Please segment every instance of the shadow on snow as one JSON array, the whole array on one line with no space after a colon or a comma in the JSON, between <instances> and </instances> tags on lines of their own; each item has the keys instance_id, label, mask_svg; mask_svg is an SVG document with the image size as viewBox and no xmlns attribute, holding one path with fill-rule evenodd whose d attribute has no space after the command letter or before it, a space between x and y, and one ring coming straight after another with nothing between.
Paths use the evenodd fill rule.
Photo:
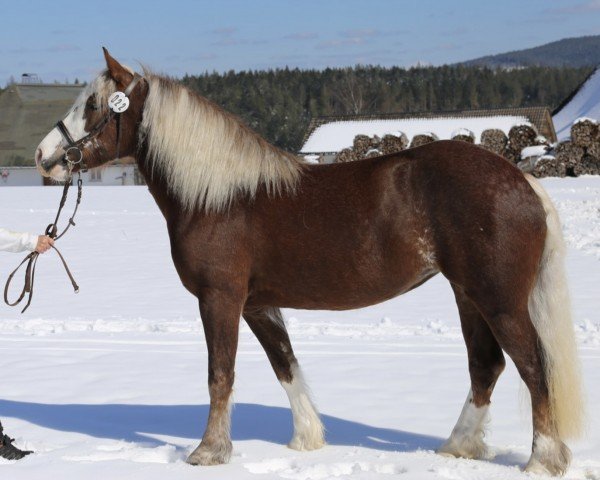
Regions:
<instances>
[{"instance_id":1,"label":"shadow on snow","mask_svg":"<svg viewBox=\"0 0 600 480\"><path fill-rule=\"evenodd\" d=\"M116 404L44 404L0 400L0 418L13 417L54 430L75 432L95 437L163 445L152 435L162 435L193 439L198 442L203 433L209 409L208 405L138 405ZM326 441L331 445L360 446L379 450L408 452L418 450L433 450L441 445L441 438L398 430L371 426L327 415L320 415L326 429ZM245 403L234 404L232 423L232 440L259 440L286 445L292 434L292 412L287 408Z\"/></svg>"}]
</instances>

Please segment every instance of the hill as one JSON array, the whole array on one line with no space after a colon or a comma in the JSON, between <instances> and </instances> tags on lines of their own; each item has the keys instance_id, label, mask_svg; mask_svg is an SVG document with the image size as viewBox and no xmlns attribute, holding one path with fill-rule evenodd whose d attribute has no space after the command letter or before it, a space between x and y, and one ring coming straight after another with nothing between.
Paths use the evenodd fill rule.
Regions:
<instances>
[{"instance_id":1,"label":"hill","mask_svg":"<svg viewBox=\"0 0 600 480\"><path fill-rule=\"evenodd\" d=\"M495 68L502 67L529 66L542 66L559 67L563 66L576 67L595 66L600 65L600 35L564 39L532 48L477 58L463 63L463 65L474 66L486 66Z\"/></svg>"}]
</instances>

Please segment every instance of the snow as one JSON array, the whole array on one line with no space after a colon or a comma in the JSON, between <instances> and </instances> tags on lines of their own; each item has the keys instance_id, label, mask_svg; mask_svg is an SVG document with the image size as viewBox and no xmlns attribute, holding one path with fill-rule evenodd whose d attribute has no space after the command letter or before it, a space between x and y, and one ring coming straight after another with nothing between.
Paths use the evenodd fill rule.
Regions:
<instances>
[{"instance_id":1,"label":"snow","mask_svg":"<svg viewBox=\"0 0 600 480\"><path fill-rule=\"evenodd\" d=\"M548 147L544 145L538 145L540 146L535 146L525 147L521 152L521 158L524 159L532 157L539 157L543 155L548 151Z\"/></svg>"},{"instance_id":2,"label":"snow","mask_svg":"<svg viewBox=\"0 0 600 480\"><path fill-rule=\"evenodd\" d=\"M454 130L451 134L451 138L453 138L460 135L463 136L470 137L474 138L474 133L471 131L465 128L461 128Z\"/></svg>"},{"instance_id":3,"label":"snow","mask_svg":"<svg viewBox=\"0 0 600 480\"><path fill-rule=\"evenodd\" d=\"M216 467L191 467L184 460L199 442L208 413L207 356L196 300L182 288L171 262L165 223L145 187L86 187L77 225L59 243L82 289L75 296L56 256L52 252L39 259L34 302L26 315L0 305L0 416L7 433L15 437L17 445L37 452L18 463L0 460L0 476L12 480L179 479L388 479L528 479L520 470L527 460L531 442L530 415L519 399L520 381L510 361L494 392L488 442L495 457L484 461L449 459L432 453L450 434L469 389L466 353L451 289L441 275L399 298L369 308L344 312L285 310L290 335L326 427L328 445L317 452L296 452L285 447L293 431L288 401L261 348L246 325L242 323L237 363L232 435L235 450L230 464ZM600 300L600 177L587 177L543 180L561 215L569 248L568 269L590 413L588 437L571 444L574 460L566 478L600 479ZM42 230L54 215L61 190L51 187L0 187L0 216L3 226L24 230ZM20 260L19 255L0 253L0 278L4 279Z\"/></svg>"},{"instance_id":4,"label":"snow","mask_svg":"<svg viewBox=\"0 0 600 480\"><path fill-rule=\"evenodd\" d=\"M600 68L597 68L594 72L570 101L558 112L553 117L553 121L559 142L570 138L570 129L572 124L580 117L586 117L600 122Z\"/></svg>"},{"instance_id":5,"label":"snow","mask_svg":"<svg viewBox=\"0 0 600 480\"><path fill-rule=\"evenodd\" d=\"M303 158L307 163L318 164L319 162L319 155L305 155Z\"/></svg>"},{"instance_id":6,"label":"snow","mask_svg":"<svg viewBox=\"0 0 600 480\"><path fill-rule=\"evenodd\" d=\"M587 117L579 117L572 123L575 124L586 122L590 122L596 125L598 125L598 121L595 119L594 119Z\"/></svg>"},{"instance_id":7,"label":"snow","mask_svg":"<svg viewBox=\"0 0 600 480\"><path fill-rule=\"evenodd\" d=\"M337 152L352 146L354 137L359 134L371 136L376 135L382 137L386 134L404 132L410 140L415 135L430 131L435 133L440 139L451 139L454 132L460 129L467 129L475 134L475 141L479 142L482 131L489 128L497 128L508 134L510 128L517 124L528 124L527 118L518 116L495 116L491 117L430 118L424 118L369 120L337 121L324 124L316 128L311 134L301 149L301 153Z\"/></svg>"}]
</instances>

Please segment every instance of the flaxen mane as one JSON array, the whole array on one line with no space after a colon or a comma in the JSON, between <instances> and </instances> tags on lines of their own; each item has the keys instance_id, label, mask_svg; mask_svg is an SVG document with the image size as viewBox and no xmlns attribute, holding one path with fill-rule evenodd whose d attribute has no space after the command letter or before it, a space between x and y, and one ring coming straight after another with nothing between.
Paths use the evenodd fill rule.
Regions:
<instances>
[{"instance_id":1,"label":"flaxen mane","mask_svg":"<svg viewBox=\"0 0 600 480\"><path fill-rule=\"evenodd\" d=\"M220 211L227 208L240 193L253 197L260 186L264 186L269 193L277 194L294 187L302 169L301 160L271 145L239 121L216 105L171 80L145 71L145 77L149 84L149 90L144 109L140 133L142 140L147 142L151 175L159 174L166 177L171 193L175 195L186 210L202 207L207 211Z\"/></svg>"}]
</instances>

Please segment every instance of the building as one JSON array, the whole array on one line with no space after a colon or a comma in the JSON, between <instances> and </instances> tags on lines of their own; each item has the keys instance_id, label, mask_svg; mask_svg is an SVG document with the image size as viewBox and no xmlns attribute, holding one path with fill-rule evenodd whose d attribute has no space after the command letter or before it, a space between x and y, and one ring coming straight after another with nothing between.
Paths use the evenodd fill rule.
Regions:
<instances>
[{"instance_id":1,"label":"building","mask_svg":"<svg viewBox=\"0 0 600 480\"><path fill-rule=\"evenodd\" d=\"M86 185L93 186L139 185L144 183L135 164L130 162L104 166L81 173L81 177ZM0 188L4 187L19 186L33 186L52 185L56 183L41 176L36 167L26 167L16 166L4 167L0 166Z\"/></svg>"},{"instance_id":2,"label":"building","mask_svg":"<svg viewBox=\"0 0 600 480\"><path fill-rule=\"evenodd\" d=\"M42 178L35 167L34 153L41 140L53 127L58 120L64 117L83 89L83 85L61 84L41 84L35 74L23 74L22 83L12 83L0 95L0 186L32 186L52 183ZM133 159L129 158L120 163L88 171L82 174L84 182L94 185L131 185L143 183Z\"/></svg>"},{"instance_id":3,"label":"building","mask_svg":"<svg viewBox=\"0 0 600 480\"><path fill-rule=\"evenodd\" d=\"M478 143L482 132L487 129L500 129L507 134L512 126L524 123L533 124L541 135L545 136L550 142L556 142L556 135L550 112L546 107L531 107L527 108L519 108L446 112L433 113L429 112L405 114L386 114L320 117L312 120L305 135L300 155L320 157L320 162L332 162L338 152L353 145L354 137L359 134L382 137L386 134L404 133L410 141L414 135L432 132L440 139L450 139L457 130L467 129L475 134L475 142Z\"/></svg>"},{"instance_id":4,"label":"building","mask_svg":"<svg viewBox=\"0 0 600 480\"><path fill-rule=\"evenodd\" d=\"M570 137L570 130L574 121L582 117L590 118L600 123L600 65L557 107L553 113L553 119L559 141L565 140Z\"/></svg>"},{"instance_id":5,"label":"building","mask_svg":"<svg viewBox=\"0 0 600 480\"><path fill-rule=\"evenodd\" d=\"M33 166L35 149L44 136L51 130L56 122L64 117L82 90L82 85L26 83L12 83L0 95L0 168L14 165L25 166Z\"/></svg>"}]
</instances>

